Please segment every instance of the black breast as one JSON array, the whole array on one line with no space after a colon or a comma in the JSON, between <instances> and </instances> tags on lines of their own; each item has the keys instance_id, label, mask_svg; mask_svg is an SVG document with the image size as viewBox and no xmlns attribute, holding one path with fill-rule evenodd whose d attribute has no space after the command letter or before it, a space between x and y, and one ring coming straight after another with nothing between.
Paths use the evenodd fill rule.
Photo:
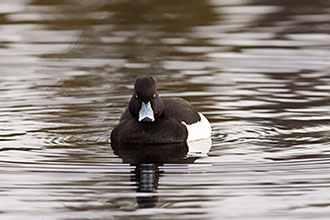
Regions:
<instances>
[{"instance_id":1,"label":"black breast","mask_svg":"<svg viewBox=\"0 0 330 220\"><path fill-rule=\"evenodd\" d=\"M111 134L111 145L124 144L153 144L176 143L186 142L188 134L186 127L182 123L183 121L188 124L194 123L200 120L200 116L194 107L185 100L177 98L175 99L163 99L165 109L163 114L153 122L138 122L136 118L131 115L127 108L120 120L120 122L114 129Z\"/></svg>"}]
</instances>

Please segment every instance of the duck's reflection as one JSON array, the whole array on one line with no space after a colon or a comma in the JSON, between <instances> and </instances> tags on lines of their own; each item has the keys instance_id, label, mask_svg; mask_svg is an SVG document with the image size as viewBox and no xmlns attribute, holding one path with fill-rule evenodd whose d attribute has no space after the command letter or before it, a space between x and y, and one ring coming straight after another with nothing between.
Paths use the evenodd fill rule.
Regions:
<instances>
[{"instance_id":1,"label":"duck's reflection","mask_svg":"<svg viewBox=\"0 0 330 220\"><path fill-rule=\"evenodd\" d=\"M142 193L137 196L137 201L139 208L148 208L155 207L158 201L157 188L158 188L159 176L159 172L158 165L154 164L138 164L137 166L136 164L135 172L131 179L132 181L136 182L137 188L137 192L141 192Z\"/></svg>"},{"instance_id":2,"label":"duck's reflection","mask_svg":"<svg viewBox=\"0 0 330 220\"><path fill-rule=\"evenodd\" d=\"M159 166L170 163L192 163L202 155L206 155L211 146L211 142L210 138L205 140L188 144L184 143L148 145L135 145L129 144L111 145L112 148L115 154L122 158L123 162L129 163L135 166L135 169L132 173L131 180L137 187L137 201L139 208L151 208L156 206L158 202L158 198L157 190L159 181L162 171L159 171Z\"/></svg>"}]
</instances>

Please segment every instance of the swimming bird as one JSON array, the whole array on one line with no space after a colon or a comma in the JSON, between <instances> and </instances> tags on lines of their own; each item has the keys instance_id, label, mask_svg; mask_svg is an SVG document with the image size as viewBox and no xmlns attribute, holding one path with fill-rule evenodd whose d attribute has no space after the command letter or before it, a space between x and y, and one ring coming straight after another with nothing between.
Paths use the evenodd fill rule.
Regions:
<instances>
[{"instance_id":1,"label":"swimming bird","mask_svg":"<svg viewBox=\"0 0 330 220\"><path fill-rule=\"evenodd\" d=\"M134 86L134 91L132 95L128 106L122 115L118 125L111 131L111 145L130 144L162 144L185 143L192 141L203 139L210 138L211 134L211 125L205 116L197 111L189 102L181 98L161 98L157 90L156 81L153 77L149 76L144 77L137 77Z\"/></svg>"}]
</instances>

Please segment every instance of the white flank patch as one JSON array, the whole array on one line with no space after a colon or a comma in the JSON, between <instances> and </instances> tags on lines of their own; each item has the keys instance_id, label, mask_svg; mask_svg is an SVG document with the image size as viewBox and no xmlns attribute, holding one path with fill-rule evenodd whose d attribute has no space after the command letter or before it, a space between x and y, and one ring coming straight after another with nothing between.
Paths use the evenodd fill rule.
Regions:
<instances>
[{"instance_id":1,"label":"white flank patch","mask_svg":"<svg viewBox=\"0 0 330 220\"><path fill-rule=\"evenodd\" d=\"M188 148L188 152L187 156L192 157L202 157L207 156L210 150L212 145L212 141L211 138L205 138L207 139L203 139L192 141L187 142Z\"/></svg>"},{"instance_id":2,"label":"white flank patch","mask_svg":"<svg viewBox=\"0 0 330 220\"><path fill-rule=\"evenodd\" d=\"M201 120L195 123L189 125L184 122L181 123L187 127L188 133L188 137L187 142L192 141L209 138L211 137L211 126L209 122L203 114L199 113Z\"/></svg>"}]
</instances>

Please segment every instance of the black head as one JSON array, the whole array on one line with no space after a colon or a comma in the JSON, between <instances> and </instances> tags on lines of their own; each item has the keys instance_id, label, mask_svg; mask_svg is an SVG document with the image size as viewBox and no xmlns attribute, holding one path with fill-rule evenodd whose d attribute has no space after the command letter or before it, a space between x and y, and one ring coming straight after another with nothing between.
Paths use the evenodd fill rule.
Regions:
<instances>
[{"instance_id":1,"label":"black head","mask_svg":"<svg viewBox=\"0 0 330 220\"><path fill-rule=\"evenodd\" d=\"M134 88L134 92L131 98L129 105L129 109L130 113L138 119L138 121L145 122L152 122L156 119L161 116L164 110L164 105L157 91L156 82L153 77L149 76L150 77L137 77L135 81Z\"/></svg>"}]
</instances>

